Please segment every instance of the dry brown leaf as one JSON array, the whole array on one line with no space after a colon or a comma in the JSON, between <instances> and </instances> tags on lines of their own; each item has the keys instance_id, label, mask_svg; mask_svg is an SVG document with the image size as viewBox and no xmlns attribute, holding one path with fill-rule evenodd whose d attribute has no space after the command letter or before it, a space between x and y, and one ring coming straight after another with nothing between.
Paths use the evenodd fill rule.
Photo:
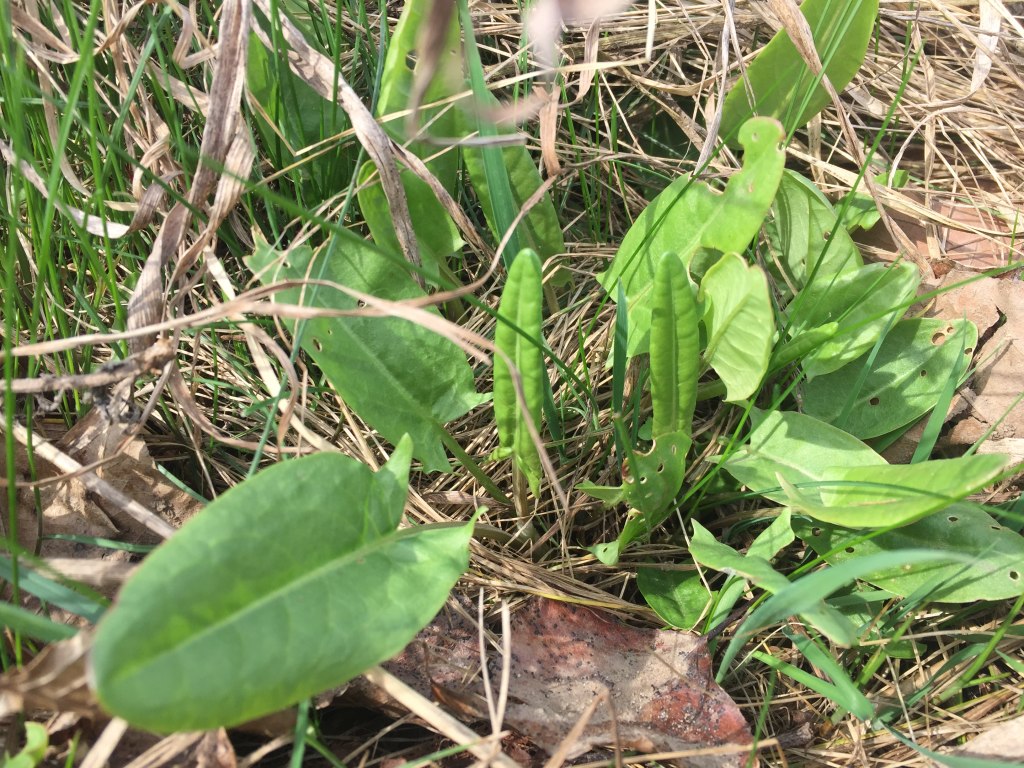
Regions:
<instances>
[{"instance_id":1,"label":"dry brown leaf","mask_svg":"<svg viewBox=\"0 0 1024 768\"><path fill-rule=\"evenodd\" d=\"M91 646L91 632L83 630L70 639L48 645L34 658L22 667L9 670L0 677L0 717L36 710L70 712L89 717L100 716L99 706L87 684L86 655Z\"/></svg>"},{"instance_id":2,"label":"dry brown leaf","mask_svg":"<svg viewBox=\"0 0 1024 768\"><path fill-rule=\"evenodd\" d=\"M985 758L999 761L1005 764L1017 763L1024 764L1024 716L998 724L964 744L952 750L948 754L966 758Z\"/></svg>"},{"instance_id":3,"label":"dry brown leaf","mask_svg":"<svg viewBox=\"0 0 1024 768\"><path fill-rule=\"evenodd\" d=\"M1019 281L982 278L957 287L951 288L975 276L971 271L955 270L945 276L939 287L951 289L939 295L930 313L942 317L966 317L978 325L980 343L975 360L982 366L963 395L970 405L967 415L958 420L943 444L950 446L966 446L978 441L994 424L1007 415L990 437L995 440L1024 437L1024 405L1015 404L1021 393L1021 383L1024 379L1024 302Z\"/></svg>"},{"instance_id":4,"label":"dry brown leaf","mask_svg":"<svg viewBox=\"0 0 1024 768\"><path fill-rule=\"evenodd\" d=\"M681 764L693 766L728 766L745 764L752 740L747 724L735 704L715 682L704 639L686 633L629 627L607 613L552 600L532 599L512 616L511 633L510 684L504 724L515 728L550 753L560 751L570 758L597 746L615 746L649 752L717 751L713 754L680 757ZM416 690L435 697L465 719L480 719L488 709L478 677L480 666L477 629L450 609L423 631L408 649L385 667ZM570 745L563 743L591 705L602 699L590 714L589 721ZM492 682L501 676L501 660L496 656L488 661Z\"/></svg>"}]
</instances>

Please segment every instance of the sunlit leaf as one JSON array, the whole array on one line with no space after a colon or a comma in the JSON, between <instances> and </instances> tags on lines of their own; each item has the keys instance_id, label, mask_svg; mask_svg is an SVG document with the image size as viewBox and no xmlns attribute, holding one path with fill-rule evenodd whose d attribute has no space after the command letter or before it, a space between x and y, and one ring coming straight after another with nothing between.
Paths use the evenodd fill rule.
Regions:
<instances>
[{"instance_id":1,"label":"sunlit leaf","mask_svg":"<svg viewBox=\"0 0 1024 768\"><path fill-rule=\"evenodd\" d=\"M911 524L867 538L863 532L822 523L800 522L795 526L800 537L829 562L835 564L872 554L908 548L926 548L954 553L962 557L949 562L927 563L911 567L900 565L864 575L863 579L894 594L906 596L930 585L929 599L942 602L972 602L980 600L1000 600L1015 597L1024 592L1024 537L999 523L989 515L972 505L960 503Z\"/></svg>"},{"instance_id":2,"label":"sunlit leaf","mask_svg":"<svg viewBox=\"0 0 1024 768\"><path fill-rule=\"evenodd\" d=\"M734 84L726 97L720 127L721 134L729 141L752 114L775 117L780 120L788 133L804 125L830 102L830 98L796 48L785 29L778 31L772 39L745 68L744 76ZM878 12L878 0L805 0L798 9L805 17L825 73L836 90L840 91L851 81L863 62ZM748 96L748 88L753 94L753 106Z\"/></svg>"},{"instance_id":3,"label":"sunlit leaf","mask_svg":"<svg viewBox=\"0 0 1024 768\"><path fill-rule=\"evenodd\" d=\"M321 317L305 321L301 344L351 408L389 440L396 442L406 432L413 438L415 455L429 471L449 470L450 466L442 444L440 425L461 416L485 399L475 391L473 374L463 352L447 339L401 318L363 317ZM316 255L305 245L280 253L260 242L247 263L265 284L284 279L322 278L368 294L394 300L424 296L402 265L390 259L367 242L342 231ZM356 300L336 290L323 286L304 289L291 288L276 294L276 300L337 309L356 309Z\"/></svg>"},{"instance_id":4,"label":"sunlit leaf","mask_svg":"<svg viewBox=\"0 0 1024 768\"><path fill-rule=\"evenodd\" d=\"M785 153L781 146L783 135L778 122L768 119L756 119L748 122L741 131L740 140L745 150L743 168L730 178L723 193L714 191L707 184L684 176L673 182L646 207L626 234L609 268L599 276L599 282L614 299L617 295L617 285L621 279L629 306L629 335L628 354L632 356L648 351L654 274L657 261L667 252L676 253L686 265L700 248L724 252L743 252L760 228L775 196L784 165Z\"/></svg>"},{"instance_id":5,"label":"sunlit leaf","mask_svg":"<svg viewBox=\"0 0 1024 768\"><path fill-rule=\"evenodd\" d=\"M233 725L277 710L347 680L398 652L439 610L454 583L468 565L468 544L473 525L397 528L405 501L411 446L405 439L379 473L341 454L325 453L282 462L227 491L146 559L97 628L90 665L96 693L104 708L141 728L154 731L201 730Z\"/></svg>"},{"instance_id":6,"label":"sunlit leaf","mask_svg":"<svg viewBox=\"0 0 1024 768\"><path fill-rule=\"evenodd\" d=\"M499 316L495 332L495 343L510 359L520 376L528 412L536 428L540 428L546 380L542 347L542 293L540 261L534 251L524 250L519 253L510 268L499 306ZM513 384L512 374L503 358L496 354L494 364L494 408L500 445L511 452L517 465L526 477L533 493L537 494L542 471L540 456L528 430Z\"/></svg>"},{"instance_id":7,"label":"sunlit leaf","mask_svg":"<svg viewBox=\"0 0 1024 768\"><path fill-rule=\"evenodd\" d=\"M954 504L995 481L1009 463L1009 456L989 454L930 461L909 465L835 467L828 471L820 489L820 501L779 477L791 507L819 521L856 528L878 528L907 525Z\"/></svg>"},{"instance_id":8,"label":"sunlit leaf","mask_svg":"<svg viewBox=\"0 0 1024 768\"><path fill-rule=\"evenodd\" d=\"M654 280L650 359L653 420L652 436L656 440L663 435L676 432L688 433L692 431L692 421L696 402L697 384L700 368L699 333L695 299L682 262L673 254L666 254L658 264Z\"/></svg>"},{"instance_id":9,"label":"sunlit leaf","mask_svg":"<svg viewBox=\"0 0 1024 768\"><path fill-rule=\"evenodd\" d=\"M713 367L725 384L727 402L746 399L757 390L766 371L775 337L774 315L766 277L759 267L748 264L737 254L726 254L704 275L698 298L705 306L703 322L707 330L708 341L704 354L705 361Z\"/></svg>"},{"instance_id":10,"label":"sunlit leaf","mask_svg":"<svg viewBox=\"0 0 1024 768\"><path fill-rule=\"evenodd\" d=\"M772 411L765 414L750 435L747 442L729 455L722 465L725 470L751 491L781 504L786 504L788 498L778 483L780 475L810 498L820 499L820 490L814 485L832 476L833 467L883 466L888 463L864 443L846 432L805 414L789 411Z\"/></svg>"},{"instance_id":11,"label":"sunlit leaf","mask_svg":"<svg viewBox=\"0 0 1024 768\"><path fill-rule=\"evenodd\" d=\"M883 341L858 392L851 391L867 361L867 354L831 374L817 377L802 387L804 412L828 422L838 422L850 397L856 397L841 427L850 433L864 439L880 436L913 422L933 408L941 395L950 371L956 368L962 356L972 357L978 338L977 328L971 321L918 318L898 322Z\"/></svg>"}]
</instances>

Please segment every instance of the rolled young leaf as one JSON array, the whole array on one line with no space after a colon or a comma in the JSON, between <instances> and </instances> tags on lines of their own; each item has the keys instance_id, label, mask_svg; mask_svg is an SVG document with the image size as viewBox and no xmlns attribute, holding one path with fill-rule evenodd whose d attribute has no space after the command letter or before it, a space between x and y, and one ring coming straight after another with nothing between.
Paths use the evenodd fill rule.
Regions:
<instances>
[{"instance_id":1,"label":"rolled young leaf","mask_svg":"<svg viewBox=\"0 0 1024 768\"><path fill-rule=\"evenodd\" d=\"M653 291L650 361L653 416L652 436L656 440L663 435L676 432L691 433L697 394L697 382L700 366L699 333L695 299L683 264L675 254L668 253L663 257L656 268Z\"/></svg>"},{"instance_id":2,"label":"rolled young leaf","mask_svg":"<svg viewBox=\"0 0 1024 768\"><path fill-rule=\"evenodd\" d=\"M519 373L528 414L539 431L546 382L542 348L542 297L541 266L537 254L528 249L520 252L512 263L500 302L495 338L496 347L505 353ZM541 474L541 461L536 447L527 429L525 418L518 402L511 372L506 361L496 354L494 364L494 407L500 446L513 454L516 464L526 477L534 494L538 493Z\"/></svg>"}]
</instances>

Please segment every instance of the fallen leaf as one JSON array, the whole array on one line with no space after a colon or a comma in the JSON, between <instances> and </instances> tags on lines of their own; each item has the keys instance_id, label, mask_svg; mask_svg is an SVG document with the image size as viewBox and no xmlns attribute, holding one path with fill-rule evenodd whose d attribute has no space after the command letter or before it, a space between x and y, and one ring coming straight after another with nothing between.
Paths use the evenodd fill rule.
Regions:
<instances>
[{"instance_id":1,"label":"fallen leaf","mask_svg":"<svg viewBox=\"0 0 1024 768\"><path fill-rule=\"evenodd\" d=\"M966 415L960 416L942 442L946 448L972 445L994 427L990 440L1024 437L1024 406L1017 402L1021 392L1020 382L1024 379L1024 303L1020 299L1021 287L1019 281L982 278L962 286L952 287L974 276L972 272L955 270L945 275L939 287L948 290L938 296L929 314L945 317L967 317L978 325L980 345L975 357L980 368L961 395L969 404Z\"/></svg>"},{"instance_id":2,"label":"fallen leaf","mask_svg":"<svg viewBox=\"0 0 1024 768\"><path fill-rule=\"evenodd\" d=\"M9 670L0 677L0 718L5 718L15 714L40 710L71 712L89 717L100 716L101 712L87 684L86 655L91 645L91 634L84 630L70 639L48 645L29 662L22 667Z\"/></svg>"},{"instance_id":3,"label":"fallen leaf","mask_svg":"<svg viewBox=\"0 0 1024 768\"><path fill-rule=\"evenodd\" d=\"M948 752L949 755L961 758L986 758L998 761L1003 764L1024 763L1024 717L1018 717L1012 720L998 724L964 744Z\"/></svg>"},{"instance_id":4,"label":"fallen leaf","mask_svg":"<svg viewBox=\"0 0 1024 768\"><path fill-rule=\"evenodd\" d=\"M510 689L503 725L511 726L550 753L558 752L570 759L600 745L650 752L678 752L681 765L716 767L746 764L752 739L749 728L736 705L714 680L710 660L703 638L681 632L636 628L623 624L611 614L552 600L532 599L511 617ZM487 710L479 675L478 632L466 618L448 609L400 655L384 667L424 695L434 695L465 719L480 719ZM501 655L492 652L487 668L494 688L501 675ZM589 707L593 711L572 744L563 743ZM705 754L685 755L690 750Z\"/></svg>"},{"instance_id":5,"label":"fallen leaf","mask_svg":"<svg viewBox=\"0 0 1024 768\"><path fill-rule=\"evenodd\" d=\"M961 268L979 271L1003 267L1020 258L1020 237L1007 222L1014 222L1021 214L1017 211L1004 211L1002 216L996 215L980 206L936 198L927 206L925 192L915 189L903 189L899 192L905 199L905 207L895 208L887 205L887 211L896 225L900 227L917 253L929 259L937 275L943 275L951 269ZM875 248L884 253L894 254L900 250L882 226L876 226L867 232L858 232L853 236L859 245ZM982 232L1003 234L981 234Z\"/></svg>"},{"instance_id":6,"label":"fallen leaf","mask_svg":"<svg viewBox=\"0 0 1024 768\"><path fill-rule=\"evenodd\" d=\"M81 476L71 476L59 481L66 473L36 455L35 460L36 480L51 480L38 486L38 509L36 494L29 485L18 488L19 540L24 548L48 558L83 558L83 545L73 541L47 538L37 543L37 535L52 536L56 534L89 537L115 538L128 543L158 544L162 539L151 530L126 514L120 506L85 484ZM126 425L107 422L95 407L67 433L32 436L36 446L43 437L52 440L53 454L68 457L84 467L94 466L93 474L103 482L103 487L145 508L154 519L171 532L203 507L203 503L177 488L159 471L142 437L137 435L126 438ZM19 444L15 453L15 474L19 481L27 483L31 478L25 449ZM104 559L127 560L128 553L108 550L103 555ZM5 472L4 461L0 456L0 472Z\"/></svg>"}]
</instances>

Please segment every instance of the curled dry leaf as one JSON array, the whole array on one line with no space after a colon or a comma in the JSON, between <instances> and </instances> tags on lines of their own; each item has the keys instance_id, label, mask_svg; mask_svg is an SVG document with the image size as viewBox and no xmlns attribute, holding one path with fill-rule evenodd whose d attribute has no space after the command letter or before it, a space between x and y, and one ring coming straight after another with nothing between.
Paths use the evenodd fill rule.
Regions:
<instances>
[{"instance_id":1,"label":"curled dry leaf","mask_svg":"<svg viewBox=\"0 0 1024 768\"><path fill-rule=\"evenodd\" d=\"M513 727L550 753L558 752L570 758L598 746L615 746L647 752L680 752L680 763L690 766L732 766L746 763L752 740L748 727L737 706L715 681L704 639L686 633L628 627L610 614L551 600L533 599L513 615L511 629L510 687L504 725ZM480 681L477 629L450 608L424 630L402 655L385 665L391 672L425 695L433 695L466 720L482 718L488 710ZM563 743L595 700L600 700L571 745ZM487 664L495 688L501 673L501 659L495 655ZM685 755L696 750L717 754Z\"/></svg>"}]
</instances>

